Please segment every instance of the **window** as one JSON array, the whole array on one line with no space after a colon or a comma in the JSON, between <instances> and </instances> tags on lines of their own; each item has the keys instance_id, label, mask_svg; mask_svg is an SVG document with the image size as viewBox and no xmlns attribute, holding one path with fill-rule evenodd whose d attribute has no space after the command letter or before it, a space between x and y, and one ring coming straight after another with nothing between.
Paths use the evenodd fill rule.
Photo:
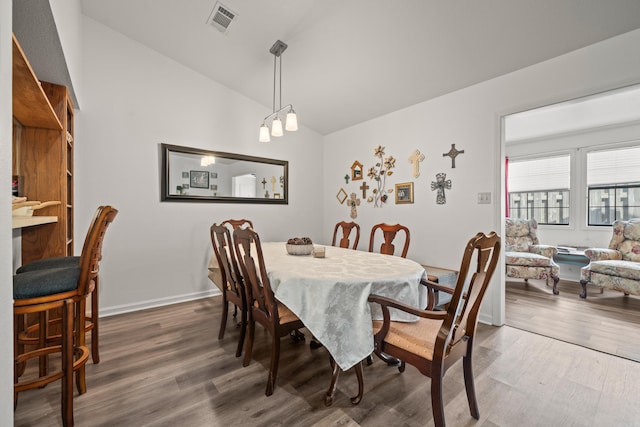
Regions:
<instances>
[{"instance_id":1,"label":"window","mask_svg":"<svg viewBox=\"0 0 640 427\"><path fill-rule=\"evenodd\" d=\"M508 184L509 198L509 215L513 218L534 219L540 224L569 225L570 207L570 155L565 155L509 162Z\"/></svg>"},{"instance_id":2,"label":"window","mask_svg":"<svg viewBox=\"0 0 640 427\"><path fill-rule=\"evenodd\" d=\"M640 146L610 150L591 151L587 153L588 224L592 226L610 226L614 220L626 220L640 216Z\"/></svg>"}]
</instances>

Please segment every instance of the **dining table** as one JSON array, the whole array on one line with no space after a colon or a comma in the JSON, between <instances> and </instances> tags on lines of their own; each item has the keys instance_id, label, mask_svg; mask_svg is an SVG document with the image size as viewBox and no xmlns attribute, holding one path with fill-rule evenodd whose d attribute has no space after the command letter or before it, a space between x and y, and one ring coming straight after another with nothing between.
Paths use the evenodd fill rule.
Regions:
<instances>
[{"instance_id":1,"label":"dining table","mask_svg":"<svg viewBox=\"0 0 640 427\"><path fill-rule=\"evenodd\" d=\"M415 307L423 307L426 300L426 290L419 282L427 277L424 266L412 260L395 256L330 246L324 247L324 257L315 257L311 255L289 255L284 242L263 242L262 247L265 264L270 283L276 297L300 318L314 338L324 346L338 366L334 366L331 385L324 400L327 405L332 404L339 370L347 370L355 366L372 354L374 347L372 319L382 319L381 308L368 302L369 295L376 294L392 298ZM415 316L391 309L391 320L410 322L418 320ZM362 380L359 376L360 396L362 395Z\"/></svg>"}]
</instances>

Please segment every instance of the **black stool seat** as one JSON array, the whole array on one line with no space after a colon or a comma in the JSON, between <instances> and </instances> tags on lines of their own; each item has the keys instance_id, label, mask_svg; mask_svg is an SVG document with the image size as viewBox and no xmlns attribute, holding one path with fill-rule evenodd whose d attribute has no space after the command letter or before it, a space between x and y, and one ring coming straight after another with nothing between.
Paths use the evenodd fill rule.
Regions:
<instances>
[{"instance_id":1,"label":"black stool seat","mask_svg":"<svg viewBox=\"0 0 640 427\"><path fill-rule=\"evenodd\" d=\"M28 263L18 268L16 271L17 274L38 270L56 268L79 267L80 256L65 256L61 257L46 258L37 260Z\"/></svg>"},{"instance_id":2,"label":"black stool seat","mask_svg":"<svg viewBox=\"0 0 640 427\"><path fill-rule=\"evenodd\" d=\"M65 293L76 290L78 286L78 281L80 274L80 267L71 267L69 268L54 268L30 271L13 276L13 296L14 300L20 300Z\"/></svg>"}]
</instances>

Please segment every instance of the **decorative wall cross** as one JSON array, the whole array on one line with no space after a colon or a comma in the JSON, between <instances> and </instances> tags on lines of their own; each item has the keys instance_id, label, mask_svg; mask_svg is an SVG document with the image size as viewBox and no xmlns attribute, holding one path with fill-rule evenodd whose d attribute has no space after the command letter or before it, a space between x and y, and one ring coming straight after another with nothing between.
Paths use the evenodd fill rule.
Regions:
<instances>
[{"instance_id":1,"label":"decorative wall cross","mask_svg":"<svg viewBox=\"0 0 640 427\"><path fill-rule=\"evenodd\" d=\"M419 177L420 173L419 169L419 165L425 158L424 154L420 153L420 151L416 149L411 155L408 159L411 164L412 164L413 168L413 177L415 178Z\"/></svg>"},{"instance_id":2,"label":"decorative wall cross","mask_svg":"<svg viewBox=\"0 0 640 427\"><path fill-rule=\"evenodd\" d=\"M346 185L347 184L348 184L350 177L347 173L344 177Z\"/></svg>"},{"instance_id":3,"label":"decorative wall cross","mask_svg":"<svg viewBox=\"0 0 640 427\"><path fill-rule=\"evenodd\" d=\"M455 158L460 154L464 153L464 150L458 150L455 148L455 144L451 144L451 148L448 153L443 153L443 157L447 156L451 157L452 163L452 168L455 168Z\"/></svg>"},{"instance_id":4,"label":"decorative wall cross","mask_svg":"<svg viewBox=\"0 0 640 427\"><path fill-rule=\"evenodd\" d=\"M263 177L263 180L261 182L263 186L263 189L267 188L265 187L266 183L267 183L266 178Z\"/></svg>"},{"instance_id":5,"label":"decorative wall cross","mask_svg":"<svg viewBox=\"0 0 640 427\"><path fill-rule=\"evenodd\" d=\"M445 193L444 189L451 189L452 185L450 179L446 181L446 173L438 173L436 176L436 181L431 183L431 190L437 190L437 195L436 204L445 204L446 202Z\"/></svg>"},{"instance_id":6,"label":"decorative wall cross","mask_svg":"<svg viewBox=\"0 0 640 427\"><path fill-rule=\"evenodd\" d=\"M350 217L354 220L357 216L357 206L359 206L361 201L357 197L355 193L351 193L350 198L349 198L347 203L350 208Z\"/></svg>"},{"instance_id":7,"label":"decorative wall cross","mask_svg":"<svg viewBox=\"0 0 640 427\"><path fill-rule=\"evenodd\" d=\"M272 176L270 179L270 180L272 187L272 193L275 193L275 188L276 180L275 176Z\"/></svg>"},{"instance_id":8,"label":"decorative wall cross","mask_svg":"<svg viewBox=\"0 0 640 427\"><path fill-rule=\"evenodd\" d=\"M370 188L366 182L362 182L364 183L359 187L362 191L362 198L365 199L366 199L366 190Z\"/></svg>"}]
</instances>

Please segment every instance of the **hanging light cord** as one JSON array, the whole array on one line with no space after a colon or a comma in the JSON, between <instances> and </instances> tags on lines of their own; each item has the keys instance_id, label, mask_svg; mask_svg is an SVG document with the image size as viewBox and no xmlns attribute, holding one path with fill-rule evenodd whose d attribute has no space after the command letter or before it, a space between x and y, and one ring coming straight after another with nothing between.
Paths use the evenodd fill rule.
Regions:
<instances>
[{"instance_id":1,"label":"hanging light cord","mask_svg":"<svg viewBox=\"0 0 640 427\"><path fill-rule=\"evenodd\" d=\"M281 51L278 56L279 60L279 109L282 109L281 98L282 100L282 58Z\"/></svg>"},{"instance_id":2,"label":"hanging light cord","mask_svg":"<svg viewBox=\"0 0 640 427\"><path fill-rule=\"evenodd\" d=\"M272 109L272 113L273 112L277 111L275 109L276 89L276 62L277 58L274 54L274 72L273 91Z\"/></svg>"}]
</instances>

